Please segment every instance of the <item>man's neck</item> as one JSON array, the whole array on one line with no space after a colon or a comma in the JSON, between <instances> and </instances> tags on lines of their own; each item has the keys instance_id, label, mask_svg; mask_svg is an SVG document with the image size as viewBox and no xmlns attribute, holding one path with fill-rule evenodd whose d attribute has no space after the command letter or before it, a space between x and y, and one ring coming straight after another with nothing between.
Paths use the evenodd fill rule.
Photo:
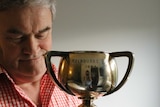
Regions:
<instances>
[{"instance_id":1,"label":"man's neck","mask_svg":"<svg viewBox=\"0 0 160 107\"><path fill-rule=\"evenodd\" d=\"M34 103L37 105L40 105L41 104L40 97L40 81L35 81L37 82L26 83L17 85L25 92L25 93L33 102Z\"/></svg>"}]
</instances>

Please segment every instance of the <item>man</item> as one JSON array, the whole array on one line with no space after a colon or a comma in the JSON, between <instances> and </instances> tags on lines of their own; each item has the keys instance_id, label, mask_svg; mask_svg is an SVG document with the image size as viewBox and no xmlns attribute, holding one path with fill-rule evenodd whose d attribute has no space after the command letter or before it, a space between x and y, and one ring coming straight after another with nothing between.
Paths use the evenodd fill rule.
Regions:
<instances>
[{"instance_id":1,"label":"man","mask_svg":"<svg viewBox=\"0 0 160 107\"><path fill-rule=\"evenodd\" d=\"M0 0L0 107L54 107L75 107L79 105L80 101L74 96L69 95L62 91L57 88L51 80L46 72L47 69L45 65L44 55L47 51L51 50L52 42L52 29L53 19L55 16L55 0Z\"/></svg>"}]
</instances>

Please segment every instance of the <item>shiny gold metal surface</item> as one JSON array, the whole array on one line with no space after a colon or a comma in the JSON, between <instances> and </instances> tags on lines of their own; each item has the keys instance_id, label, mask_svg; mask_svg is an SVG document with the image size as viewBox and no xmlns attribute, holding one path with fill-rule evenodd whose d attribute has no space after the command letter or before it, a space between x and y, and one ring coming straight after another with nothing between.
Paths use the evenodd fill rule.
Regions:
<instances>
[{"instance_id":1,"label":"shiny gold metal surface","mask_svg":"<svg viewBox=\"0 0 160 107\"><path fill-rule=\"evenodd\" d=\"M77 51L65 52L55 51L51 51L47 53L46 52L45 58L48 71L51 76L51 77L58 87L69 94L74 95L83 100L83 103L78 107L95 107L95 106L92 102L92 101L100 96L102 96L110 94L116 91L122 87L127 79L130 73L132 67L133 61L133 57L132 53L127 51L125 52L120 52L108 53L96 51ZM128 57L129 61L128 62L128 67L124 76L120 83L117 86L118 76L118 70L117 65L115 59L115 57ZM52 65L51 58L56 56L60 56L61 58L59 65L58 76L57 78L52 68Z\"/></svg>"}]
</instances>

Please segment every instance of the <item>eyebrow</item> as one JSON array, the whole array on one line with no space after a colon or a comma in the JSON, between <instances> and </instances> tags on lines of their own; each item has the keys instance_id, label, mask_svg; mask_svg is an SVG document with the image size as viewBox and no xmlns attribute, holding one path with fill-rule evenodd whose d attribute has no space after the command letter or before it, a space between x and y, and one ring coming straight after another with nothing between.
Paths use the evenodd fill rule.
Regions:
<instances>
[{"instance_id":1,"label":"eyebrow","mask_svg":"<svg viewBox=\"0 0 160 107\"><path fill-rule=\"evenodd\" d=\"M43 29L38 31L38 34L45 32L51 29L51 27L47 26L47 27Z\"/></svg>"},{"instance_id":2,"label":"eyebrow","mask_svg":"<svg viewBox=\"0 0 160 107\"><path fill-rule=\"evenodd\" d=\"M25 33L15 28L9 28L11 29L7 30L7 33L20 34L25 34Z\"/></svg>"},{"instance_id":3,"label":"eyebrow","mask_svg":"<svg viewBox=\"0 0 160 107\"><path fill-rule=\"evenodd\" d=\"M20 29L14 28L10 28L12 29L7 30L7 34L8 33L16 34L27 35L25 32L18 30ZM36 34L40 34L45 32L51 29L52 28L48 26L43 29L38 31Z\"/></svg>"}]
</instances>

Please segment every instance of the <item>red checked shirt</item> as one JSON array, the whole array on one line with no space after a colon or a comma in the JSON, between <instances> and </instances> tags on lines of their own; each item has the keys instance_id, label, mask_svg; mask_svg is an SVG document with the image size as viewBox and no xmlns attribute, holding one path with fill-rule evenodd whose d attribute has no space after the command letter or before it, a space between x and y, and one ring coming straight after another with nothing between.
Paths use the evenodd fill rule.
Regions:
<instances>
[{"instance_id":1,"label":"red checked shirt","mask_svg":"<svg viewBox=\"0 0 160 107\"><path fill-rule=\"evenodd\" d=\"M9 76L6 72L5 70L0 67L0 107L37 107L31 100L24 92L21 88L17 86L14 82ZM42 107L77 107L81 102L77 97L67 94L59 89L60 88L57 88L49 77L48 74L45 74L42 79L41 81L40 94L40 98L42 103ZM34 90L33 91L34 93Z\"/></svg>"}]
</instances>

